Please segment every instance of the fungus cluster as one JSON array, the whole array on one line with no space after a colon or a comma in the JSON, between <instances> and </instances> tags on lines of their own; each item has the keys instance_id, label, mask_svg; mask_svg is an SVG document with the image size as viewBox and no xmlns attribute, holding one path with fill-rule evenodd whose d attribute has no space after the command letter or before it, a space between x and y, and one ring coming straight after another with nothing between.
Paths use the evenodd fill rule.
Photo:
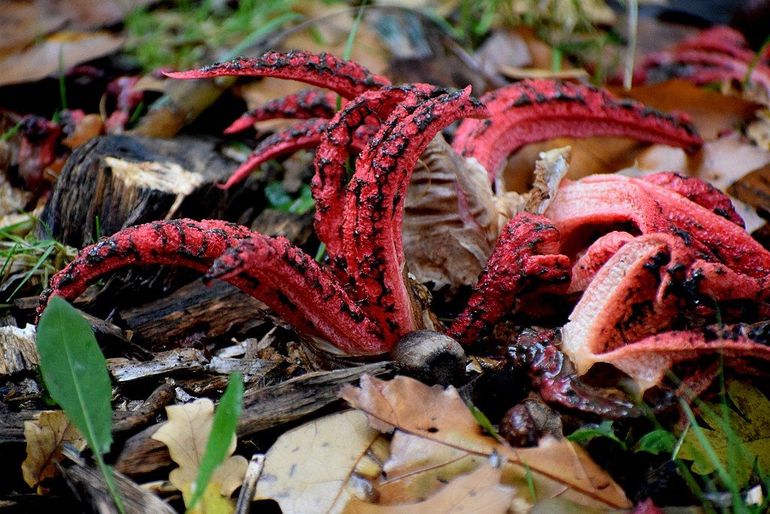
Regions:
<instances>
[{"instance_id":1,"label":"fungus cluster","mask_svg":"<svg viewBox=\"0 0 770 514\"><path fill-rule=\"evenodd\" d=\"M55 276L41 300L41 311L52 294L74 299L98 277L127 265L160 264L185 266L229 282L264 302L305 336L329 343L349 356L387 353L402 336L424 328L442 330L416 298L408 280L401 232L406 191L418 159L441 129L462 118L453 147L470 166L480 162L492 181L507 155L527 143L560 136L621 135L693 149L703 143L684 117L663 114L591 87L547 80L523 81L474 100L469 89L451 90L424 84L394 85L356 64L325 54L271 52L257 59L241 59L169 76L186 79L229 75L274 76L324 87L346 99L343 109L335 111L335 94L304 91L270 103L241 117L227 131L237 131L256 121L278 117L300 118L299 124L263 140L245 164L235 171L224 187L233 186L263 161L303 148L316 147L312 192L316 202L315 229L328 251L328 263L320 264L284 239L268 237L222 221L162 221L125 229L81 251L76 260ZM741 221L724 195L702 182L672 174L660 174L643 179L601 175L563 184L544 215L520 212L505 225L466 307L445 332L466 345L475 343L506 315L522 293L583 294L563 332L564 350L582 375L594 362L610 362L633 377L643 389L659 383L661 370L707 345L704 338L692 332L657 334L673 327L674 315L686 307L703 315L704 298L723 303L755 302L761 315L767 314L766 282L770 271L770 255L743 230ZM765 352L745 337L712 346L766 358ZM553 401L567 400L569 379L539 380ZM640 348L649 348L656 361L644 369L635 368ZM553 347L538 360L560 365L564 357ZM348 178L347 164L352 153L357 153L352 177ZM591 245L585 242L590 231L596 234Z\"/></svg>"},{"instance_id":2,"label":"fungus cluster","mask_svg":"<svg viewBox=\"0 0 770 514\"><path fill-rule=\"evenodd\" d=\"M757 56L741 33L727 26L718 26L703 31L696 35L682 41L669 50L653 53L645 56L635 71L634 80L639 83L652 82L675 77L687 80L697 85L723 82L754 85L766 99L770 97L770 51L766 51L763 55Z\"/></svg>"}]
</instances>

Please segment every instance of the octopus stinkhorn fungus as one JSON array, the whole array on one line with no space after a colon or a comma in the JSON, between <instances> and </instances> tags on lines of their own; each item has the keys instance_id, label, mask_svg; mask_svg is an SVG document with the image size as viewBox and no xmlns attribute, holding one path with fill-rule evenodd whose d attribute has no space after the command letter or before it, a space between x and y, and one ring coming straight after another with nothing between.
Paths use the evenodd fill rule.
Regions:
<instances>
[{"instance_id":1,"label":"octopus stinkhorn fungus","mask_svg":"<svg viewBox=\"0 0 770 514\"><path fill-rule=\"evenodd\" d=\"M404 192L413 169L424 148L443 127L465 116L488 116L486 108L470 95L470 89L455 91L423 86L382 89L359 103L352 101L340 115L341 133L334 132L332 124L321 145L332 145L336 137L351 138L357 125L350 117L363 122L369 110L387 116L358 159L352 179L344 186L344 170L333 174L328 167L344 163L346 149L329 153L320 152L314 193L322 192L329 204L337 206L332 216L319 200L319 222L328 247L333 269L324 267L283 238L271 238L225 222L181 220L158 222L125 229L81 251L77 258L53 278L41 301L41 312L51 294L74 300L96 278L124 266L157 264L185 266L229 282L266 303L301 333L326 341L348 355L369 355L387 352L401 336L425 326L425 320L408 287L400 238ZM333 201L327 196L332 190L338 196Z\"/></svg>"},{"instance_id":2,"label":"octopus stinkhorn fungus","mask_svg":"<svg viewBox=\"0 0 770 514\"><path fill-rule=\"evenodd\" d=\"M631 376L642 391L658 384L672 364L721 351L727 359L742 357L770 360L770 348L741 335L730 339L705 337L697 331L670 331L684 313L707 315L714 306L742 302L753 306L756 317L765 318L770 314L770 297L767 286L770 276L770 254L743 229L740 218L727 205L721 193L701 183L673 174L657 174L644 179L616 175L594 176L563 184L546 214L562 235L562 252L577 257L571 291L585 290L562 331L562 349L573 361L579 374L584 374L597 362L609 363ZM628 231L611 231L584 249L587 234L600 232L604 228L624 227Z\"/></svg>"},{"instance_id":3,"label":"octopus stinkhorn fungus","mask_svg":"<svg viewBox=\"0 0 770 514\"><path fill-rule=\"evenodd\" d=\"M480 122L465 121L460 125L454 147L462 156L479 161L493 180L506 157L526 144L558 137L623 136L682 147L690 151L700 147L703 143L685 115L667 115L633 101L616 99L606 91L588 86L551 80L530 80L510 85L485 95L482 100L489 108L492 117ZM191 71L168 73L168 77L184 79L204 78L228 75L267 76L296 80L330 89L349 100L367 90L389 86L387 79L374 75L360 65L324 54L317 55L296 51L285 54L271 52L255 59L238 59ZM226 131L231 132L243 129L253 122L276 117L293 118L331 118L334 112L331 96L320 93L300 92L272 102L250 112L235 121ZM296 147L289 145L292 133L290 128L275 141L281 148L271 151L262 143L223 186L229 187L242 180L261 163L277 156L313 145L304 132L299 132ZM368 122L377 124L377 117L371 117Z\"/></svg>"},{"instance_id":4,"label":"octopus stinkhorn fungus","mask_svg":"<svg viewBox=\"0 0 770 514\"><path fill-rule=\"evenodd\" d=\"M770 52L766 51L764 55L758 57L751 49L741 33L729 27L718 26L703 31L693 37L686 39L669 50L653 53L645 57L635 71L635 81L641 83L649 82L661 78L678 77L698 85L726 82L747 83L756 87L766 100L770 95Z\"/></svg>"}]
</instances>

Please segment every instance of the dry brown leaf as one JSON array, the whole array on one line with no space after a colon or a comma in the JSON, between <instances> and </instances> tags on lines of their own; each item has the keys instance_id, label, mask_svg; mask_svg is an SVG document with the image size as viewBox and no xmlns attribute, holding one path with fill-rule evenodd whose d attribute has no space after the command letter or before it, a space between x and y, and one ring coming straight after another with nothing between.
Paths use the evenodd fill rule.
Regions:
<instances>
[{"instance_id":1,"label":"dry brown leaf","mask_svg":"<svg viewBox=\"0 0 770 514\"><path fill-rule=\"evenodd\" d=\"M472 467L477 460L496 454L505 461L503 484L524 484L528 473L534 482L539 499L558 496L588 507L625 508L631 506L621 488L577 446L566 440L544 439L537 448L515 449L485 434L453 387L429 387L411 378L399 377L387 382L364 375L359 389L348 385L340 395L353 406L367 413L371 427L384 431L396 430L391 450L391 460L386 464L387 478L377 489L393 488L398 480L402 498L416 493L423 494L441 485L442 481L452 478L450 468ZM397 441L396 437L409 437L404 441ZM439 476L436 470L441 470L445 475ZM464 459L463 467L456 465ZM397 497L390 491L389 498Z\"/></svg>"},{"instance_id":2,"label":"dry brown leaf","mask_svg":"<svg viewBox=\"0 0 770 514\"><path fill-rule=\"evenodd\" d=\"M293 514L342 512L350 500L357 497L367 499L366 480L378 477L381 470L377 461L381 461L387 453L387 443L377 431L368 428L365 414L352 410L318 419L283 434L270 449L266 456L264 468L256 490L255 499L272 499L278 502L284 514Z\"/></svg>"},{"instance_id":3,"label":"dry brown leaf","mask_svg":"<svg viewBox=\"0 0 770 514\"><path fill-rule=\"evenodd\" d=\"M85 441L74 426L62 411L43 411L35 421L24 421L24 432L26 443L26 458L22 464L22 471L24 480L29 486L37 489L38 494L42 494L46 491L39 485L46 479L58 476L56 465L62 458L62 450L65 443L72 445L79 450L83 450L86 445Z\"/></svg>"},{"instance_id":4,"label":"dry brown leaf","mask_svg":"<svg viewBox=\"0 0 770 514\"><path fill-rule=\"evenodd\" d=\"M428 499L422 502L403 505L379 505L354 499L348 506L344 514L382 514L439 513L453 514L468 513L503 514L508 512L514 497L515 489L500 483L502 471L487 464L483 464L470 473L458 476Z\"/></svg>"},{"instance_id":5,"label":"dry brown leaf","mask_svg":"<svg viewBox=\"0 0 770 514\"><path fill-rule=\"evenodd\" d=\"M403 245L410 271L421 283L432 282L437 290L449 285L451 290L461 285L470 285L474 283L487 261L498 234L498 216L487 173L479 167L467 166L467 161L456 154L442 137L438 136L431 142L414 171L407 195L403 228Z\"/></svg>"},{"instance_id":6,"label":"dry brown leaf","mask_svg":"<svg viewBox=\"0 0 770 514\"><path fill-rule=\"evenodd\" d=\"M647 85L635 87L628 91L619 89L614 91L618 96L628 97L640 101L650 107L667 112L683 111L690 115L698 131L704 139L714 139L727 130L733 130L752 117L759 105L734 96L724 95L718 92L695 86L688 82L681 80L673 80L651 85Z\"/></svg>"},{"instance_id":7,"label":"dry brown leaf","mask_svg":"<svg viewBox=\"0 0 770 514\"><path fill-rule=\"evenodd\" d=\"M32 42L37 38L45 35L65 25L69 18L64 12L53 12L42 5L43 1L15 0L6 0L2 5L2 13L0 17L0 55L24 46Z\"/></svg>"},{"instance_id":8,"label":"dry brown leaf","mask_svg":"<svg viewBox=\"0 0 770 514\"><path fill-rule=\"evenodd\" d=\"M213 402L208 399L200 399L191 403L166 407L168 419L151 437L162 442L168 447L171 458L179 467L171 471L168 478L173 486L182 491L186 505L192 498L192 487L197 477L201 459L204 454L213 419L214 409ZM228 499L242 483L248 463L243 456L231 456L217 468L202 499L191 512L205 512L209 514L234 511L234 504ZM233 436L229 450L229 455L235 450L237 437Z\"/></svg>"},{"instance_id":9,"label":"dry brown leaf","mask_svg":"<svg viewBox=\"0 0 770 514\"><path fill-rule=\"evenodd\" d=\"M9 54L5 54L0 60L0 68L3 72L0 76L0 86L35 81L68 69L80 63L113 53L123 45L123 38L104 31L93 32L61 31L45 39L34 46Z\"/></svg>"}]
</instances>

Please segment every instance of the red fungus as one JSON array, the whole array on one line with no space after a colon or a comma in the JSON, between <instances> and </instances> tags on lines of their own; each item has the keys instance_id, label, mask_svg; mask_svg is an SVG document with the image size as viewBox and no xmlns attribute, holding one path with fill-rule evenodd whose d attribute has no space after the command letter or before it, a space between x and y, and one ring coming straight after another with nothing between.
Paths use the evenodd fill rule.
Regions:
<instances>
[{"instance_id":1,"label":"red fungus","mask_svg":"<svg viewBox=\"0 0 770 514\"><path fill-rule=\"evenodd\" d=\"M546 217L522 212L507 223L497 242L487 265L474 289L466 307L449 328L448 334L465 344L473 344L510 311L518 296L534 286L552 285L565 290L570 280L570 263L567 257L559 254L559 233Z\"/></svg>"},{"instance_id":2,"label":"red fungus","mask_svg":"<svg viewBox=\"0 0 770 514\"><path fill-rule=\"evenodd\" d=\"M195 70L164 73L169 77L179 79L193 79L212 78L222 76L232 76L273 77L299 81L331 90L348 99L352 98L368 90L390 85L389 79L372 73L364 67L351 61L342 60L324 52L317 54L296 50L285 53L272 51L255 58L238 58L228 61L214 64Z\"/></svg>"},{"instance_id":3,"label":"red fungus","mask_svg":"<svg viewBox=\"0 0 770 514\"><path fill-rule=\"evenodd\" d=\"M464 121L458 130L454 147L463 156L476 158L493 178L505 158L524 144L565 136L619 135L680 146L692 151L700 146L702 141L684 116L672 116L645 107L640 103L628 100L618 100L605 91L587 86L548 80L530 80L504 87L483 97L491 112L491 118L483 121ZM267 76L297 80L330 89L349 99L373 89L387 88L388 81L349 61L342 61L323 53L319 55L296 51L285 54L270 52L256 59L238 59L192 71L168 73L173 78L202 78L228 75ZM231 133L247 127L257 120L275 117L298 118L329 118L333 112L332 97L323 93L306 91L271 102L238 119L225 131ZM245 177L252 168L244 165L227 182L227 188ZM426 92L419 89L436 87L411 85L412 90L417 96ZM386 106L378 107L369 105L368 111L387 111ZM288 153L291 147L283 146L282 154ZM301 148L312 146L307 139ZM279 138L278 144L282 144L286 138ZM262 161L254 157L252 163ZM376 126L376 117L370 125ZM379 114L382 120L387 114ZM260 146L260 154L266 147ZM269 152L264 155L279 155Z\"/></svg>"},{"instance_id":4,"label":"red fungus","mask_svg":"<svg viewBox=\"0 0 770 514\"><path fill-rule=\"evenodd\" d=\"M425 148L439 131L457 119L468 116L478 117L487 115L486 109L470 96L470 87L462 91L443 94L420 103L410 114L410 109L399 104L358 158L355 173L347 187L342 238L343 252L352 286L366 299L368 313L395 333L401 333L413 323L414 314L409 307L408 294L404 281L405 260L401 243L403 203L413 168Z\"/></svg>"},{"instance_id":5,"label":"red fungus","mask_svg":"<svg viewBox=\"0 0 770 514\"><path fill-rule=\"evenodd\" d=\"M347 262L347 267L337 267L334 274L282 238L270 238L224 222L180 220L154 223L126 229L81 251L78 258L52 280L51 288L41 299L41 311L51 294L73 299L98 277L124 266L136 264L161 264L178 265L208 272L208 276L226 280L263 301L302 333L327 341L339 350L355 356L387 352L402 335L424 326L422 312L413 306L412 295L405 282L404 259L400 243L400 212L403 208L403 193L416 160L435 134L448 124L461 117L486 115L486 110L466 91L439 90L430 86L402 87L390 95L390 114L359 159L351 182L339 199L347 208L340 222L343 229L337 262ZM364 123L370 114L379 114L378 109L364 101L361 119ZM339 116L341 122L355 111L354 107ZM379 91L373 98L388 99L386 91ZM366 239L359 241L359 234L365 234ZM347 236L353 244L345 244Z\"/></svg>"},{"instance_id":6,"label":"red fungus","mask_svg":"<svg viewBox=\"0 0 770 514\"><path fill-rule=\"evenodd\" d=\"M263 163L281 156L292 154L299 150L316 147L327 127L327 120L321 119L310 119L298 123L284 130L275 133L262 140L246 159L220 187L226 189L246 179L250 173Z\"/></svg>"},{"instance_id":7,"label":"red fungus","mask_svg":"<svg viewBox=\"0 0 770 514\"><path fill-rule=\"evenodd\" d=\"M630 222L642 234L662 233L676 236L688 247L718 261L726 264L739 273L743 273L764 283L770 276L770 254L739 225L725 218L671 190L646 180L616 175L594 175L575 182L565 180L546 214L561 232L564 252L568 254L577 253L582 228L592 226L613 226Z\"/></svg>"},{"instance_id":8,"label":"red fungus","mask_svg":"<svg viewBox=\"0 0 770 514\"><path fill-rule=\"evenodd\" d=\"M720 26L705 30L693 37L686 39L669 50L655 53L645 56L635 71L635 82L646 82L651 78L656 76L681 78L697 85L728 81L738 83L749 81L761 87L765 95L770 95L770 67L766 61L770 56L769 50L755 63L756 55L750 48L742 34L728 27Z\"/></svg>"},{"instance_id":9,"label":"red fungus","mask_svg":"<svg viewBox=\"0 0 770 514\"><path fill-rule=\"evenodd\" d=\"M270 101L259 107L252 109L231 124L223 133L228 134L236 133L245 130L258 121L287 118L288 119L332 118L336 112L337 95L329 92L325 92L314 89L306 89L290 95Z\"/></svg>"},{"instance_id":10,"label":"red fungus","mask_svg":"<svg viewBox=\"0 0 770 514\"><path fill-rule=\"evenodd\" d=\"M699 148L703 142L685 115L672 116L646 107L635 101L617 99L604 90L578 84L546 80L526 80L491 92L483 96L482 101L490 108L491 116L488 120L465 120L458 129L453 146L457 152L465 157L476 159L488 172L493 182L508 155L524 145L557 137L621 136L683 147L689 151Z\"/></svg>"}]
</instances>

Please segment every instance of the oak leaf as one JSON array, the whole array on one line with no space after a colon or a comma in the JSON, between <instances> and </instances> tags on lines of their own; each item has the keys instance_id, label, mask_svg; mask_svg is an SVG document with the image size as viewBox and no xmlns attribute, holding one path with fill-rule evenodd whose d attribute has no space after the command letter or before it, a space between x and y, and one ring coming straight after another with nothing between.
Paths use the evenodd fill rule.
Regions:
<instances>
[{"instance_id":1,"label":"oak leaf","mask_svg":"<svg viewBox=\"0 0 770 514\"><path fill-rule=\"evenodd\" d=\"M348 506L344 514L406 514L428 512L439 512L449 514L472 513L482 512L486 514L504 514L509 511L516 489L500 483L502 475L501 470L485 463L469 473L456 477L429 498L421 502L401 505L379 505L354 499Z\"/></svg>"},{"instance_id":2,"label":"oak leaf","mask_svg":"<svg viewBox=\"0 0 770 514\"><path fill-rule=\"evenodd\" d=\"M367 426L366 416L358 411L351 410L315 420L283 434L270 449L266 455L264 468L255 493L255 499L272 499L278 502L284 514L302 514L310 512L342 512L350 500L358 497L367 498L368 481L381 475L381 466L377 463L387 456L387 443L381 434Z\"/></svg>"},{"instance_id":3,"label":"oak leaf","mask_svg":"<svg viewBox=\"0 0 770 514\"><path fill-rule=\"evenodd\" d=\"M70 444L78 450L83 450L86 444L76 427L71 423L63 411L43 411L36 420L24 422L24 432L26 443L26 458L22 464L22 471L25 482L31 487L36 487L38 494L43 494L46 490L39 485L46 479L57 476L56 463L60 461L64 444Z\"/></svg>"},{"instance_id":4,"label":"oak leaf","mask_svg":"<svg viewBox=\"0 0 770 514\"><path fill-rule=\"evenodd\" d=\"M166 407L168 419L155 433L152 438L162 442L168 447L171 459L180 466L169 473L169 482L183 493L185 504L189 504L193 494L192 487L196 479L212 425L214 410L213 401L206 399L200 399L191 403ZM204 512L208 514L233 512L234 506L229 498L242 482L249 462L242 456L231 456L216 469L201 500L191 512ZM235 435L230 443L229 454L234 452L236 445Z\"/></svg>"},{"instance_id":5,"label":"oak leaf","mask_svg":"<svg viewBox=\"0 0 770 514\"><path fill-rule=\"evenodd\" d=\"M410 378L399 377L387 382L364 375L360 388L345 387L340 395L353 406L365 412L372 427L382 431L394 431L390 459L385 463L386 478L376 485L381 502L402 501L408 498L424 497L454 477L477 467L490 456L495 454L503 460L503 483L518 486L517 499L534 501L557 496L588 507L623 508L631 506L621 488L576 445L566 440L543 439L537 448L516 449L487 435L478 424L454 388L430 387ZM527 498L530 482L536 492L536 498Z\"/></svg>"},{"instance_id":6,"label":"oak leaf","mask_svg":"<svg viewBox=\"0 0 770 514\"><path fill-rule=\"evenodd\" d=\"M699 414L707 425L700 429L724 468L734 477L738 487L742 488L747 485L756 461L760 470L770 470L770 401L756 388L744 382L732 381L727 384L727 395L734 406L726 410L726 418L721 417L725 407L719 403L709 403L699 409ZM715 464L706 457L706 453L699 441L694 428L690 427L678 455L681 459L693 461L692 469L695 473L703 475L711 474L716 468Z\"/></svg>"}]
</instances>

